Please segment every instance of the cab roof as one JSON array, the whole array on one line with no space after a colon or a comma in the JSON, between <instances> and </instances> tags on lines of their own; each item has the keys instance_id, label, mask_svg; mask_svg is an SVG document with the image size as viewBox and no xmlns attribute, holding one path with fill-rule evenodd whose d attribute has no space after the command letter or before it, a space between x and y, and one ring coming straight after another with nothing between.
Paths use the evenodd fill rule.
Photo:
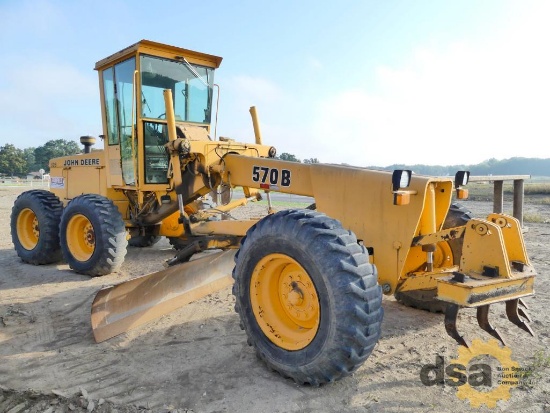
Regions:
<instances>
[{"instance_id":1,"label":"cab roof","mask_svg":"<svg viewBox=\"0 0 550 413\"><path fill-rule=\"evenodd\" d=\"M129 57L141 53L175 59L184 57L191 62L203 66L217 68L221 65L222 58L217 56L178 47L143 39L142 40L123 49L97 62L94 69L101 70Z\"/></svg>"}]
</instances>

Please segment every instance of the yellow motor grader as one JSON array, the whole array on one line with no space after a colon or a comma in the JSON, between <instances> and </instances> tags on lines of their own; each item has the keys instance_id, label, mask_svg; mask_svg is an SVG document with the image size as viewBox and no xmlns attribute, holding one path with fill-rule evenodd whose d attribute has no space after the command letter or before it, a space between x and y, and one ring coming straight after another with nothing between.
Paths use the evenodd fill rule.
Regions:
<instances>
[{"instance_id":1,"label":"yellow motor grader","mask_svg":"<svg viewBox=\"0 0 550 413\"><path fill-rule=\"evenodd\" d=\"M269 367L299 383L319 385L348 375L366 360L379 339L383 313L382 294L393 295L404 304L445 311L445 330L462 345L469 345L455 328L459 307L476 308L480 328L504 343L503 338L489 320L489 305L505 301L507 316L514 324L532 334L521 298L533 294L535 272L527 255L519 222L509 215L491 214L484 219L474 218L453 200L466 198L469 173L461 170L452 178L421 176L407 170L383 171L337 165L284 162L276 157L275 147L264 145L255 109L251 108L255 137L253 144L215 136L210 128L215 98L214 72L222 58L144 39L98 62L103 128L104 150L90 150L96 138L83 136L84 153L50 160L51 189L23 192L14 203L11 219L12 240L19 257L28 264L41 265L63 260L76 272L98 277L116 271L124 260L127 244L143 248L166 236L177 250L162 270L99 290L92 305L92 326L96 342L106 340L233 283L236 308L249 342ZM315 200L307 208L274 211L270 202L262 219L234 220L230 211L271 192L304 195ZM222 195L223 201L210 206L202 200L210 194L234 194L243 191L238 200Z\"/></svg>"}]
</instances>

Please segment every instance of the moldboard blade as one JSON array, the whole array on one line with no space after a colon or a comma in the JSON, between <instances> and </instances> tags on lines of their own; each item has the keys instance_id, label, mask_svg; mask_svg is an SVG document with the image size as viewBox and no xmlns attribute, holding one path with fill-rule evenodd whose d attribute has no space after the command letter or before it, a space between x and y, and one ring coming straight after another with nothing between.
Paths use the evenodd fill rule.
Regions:
<instances>
[{"instance_id":1,"label":"moldboard blade","mask_svg":"<svg viewBox=\"0 0 550 413\"><path fill-rule=\"evenodd\" d=\"M228 250L223 252L212 253L189 262L173 266L155 273L149 274L101 289L97 294L92 304L91 321L95 342L101 342L169 313L189 303L233 284L232 272L236 250Z\"/></svg>"}]
</instances>

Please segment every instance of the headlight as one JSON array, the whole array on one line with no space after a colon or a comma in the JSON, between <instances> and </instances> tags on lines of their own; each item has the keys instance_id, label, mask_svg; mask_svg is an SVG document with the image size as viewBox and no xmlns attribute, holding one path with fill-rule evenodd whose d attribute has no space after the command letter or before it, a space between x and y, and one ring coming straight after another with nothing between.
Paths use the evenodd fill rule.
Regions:
<instances>
[{"instance_id":1,"label":"headlight","mask_svg":"<svg viewBox=\"0 0 550 413\"><path fill-rule=\"evenodd\" d=\"M396 191L401 188L407 188L410 184L412 174L412 170L395 170L392 175L392 181L393 191Z\"/></svg>"},{"instance_id":2,"label":"headlight","mask_svg":"<svg viewBox=\"0 0 550 413\"><path fill-rule=\"evenodd\" d=\"M460 187L468 184L469 180L470 172L468 171L458 171L455 175L455 188L459 188Z\"/></svg>"}]
</instances>

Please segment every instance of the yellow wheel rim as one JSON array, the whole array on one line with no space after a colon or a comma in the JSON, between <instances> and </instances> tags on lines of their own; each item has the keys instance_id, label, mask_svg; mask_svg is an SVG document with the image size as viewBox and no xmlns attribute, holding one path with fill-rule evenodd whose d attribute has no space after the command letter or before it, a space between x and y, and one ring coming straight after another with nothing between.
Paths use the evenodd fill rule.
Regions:
<instances>
[{"instance_id":1,"label":"yellow wheel rim","mask_svg":"<svg viewBox=\"0 0 550 413\"><path fill-rule=\"evenodd\" d=\"M22 247L27 250L31 250L35 248L38 243L40 234L39 227L39 223L35 213L30 208L25 208L18 215L16 224L17 236Z\"/></svg>"},{"instance_id":2,"label":"yellow wheel rim","mask_svg":"<svg viewBox=\"0 0 550 413\"><path fill-rule=\"evenodd\" d=\"M250 289L251 303L255 317L261 329L271 342L286 350L299 350L305 348L314 338L318 330L320 321L320 307L317 292L312 280L303 267L295 260L285 254L269 254L260 260L254 270L251 278Z\"/></svg>"},{"instance_id":3,"label":"yellow wheel rim","mask_svg":"<svg viewBox=\"0 0 550 413\"><path fill-rule=\"evenodd\" d=\"M82 262L86 261L91 258L95 249L95 233L92 225L88 218L80 214L76 214L69 219L66 232L67 245L70 252L75 259Z\"/></svg>"}]
</instances>

